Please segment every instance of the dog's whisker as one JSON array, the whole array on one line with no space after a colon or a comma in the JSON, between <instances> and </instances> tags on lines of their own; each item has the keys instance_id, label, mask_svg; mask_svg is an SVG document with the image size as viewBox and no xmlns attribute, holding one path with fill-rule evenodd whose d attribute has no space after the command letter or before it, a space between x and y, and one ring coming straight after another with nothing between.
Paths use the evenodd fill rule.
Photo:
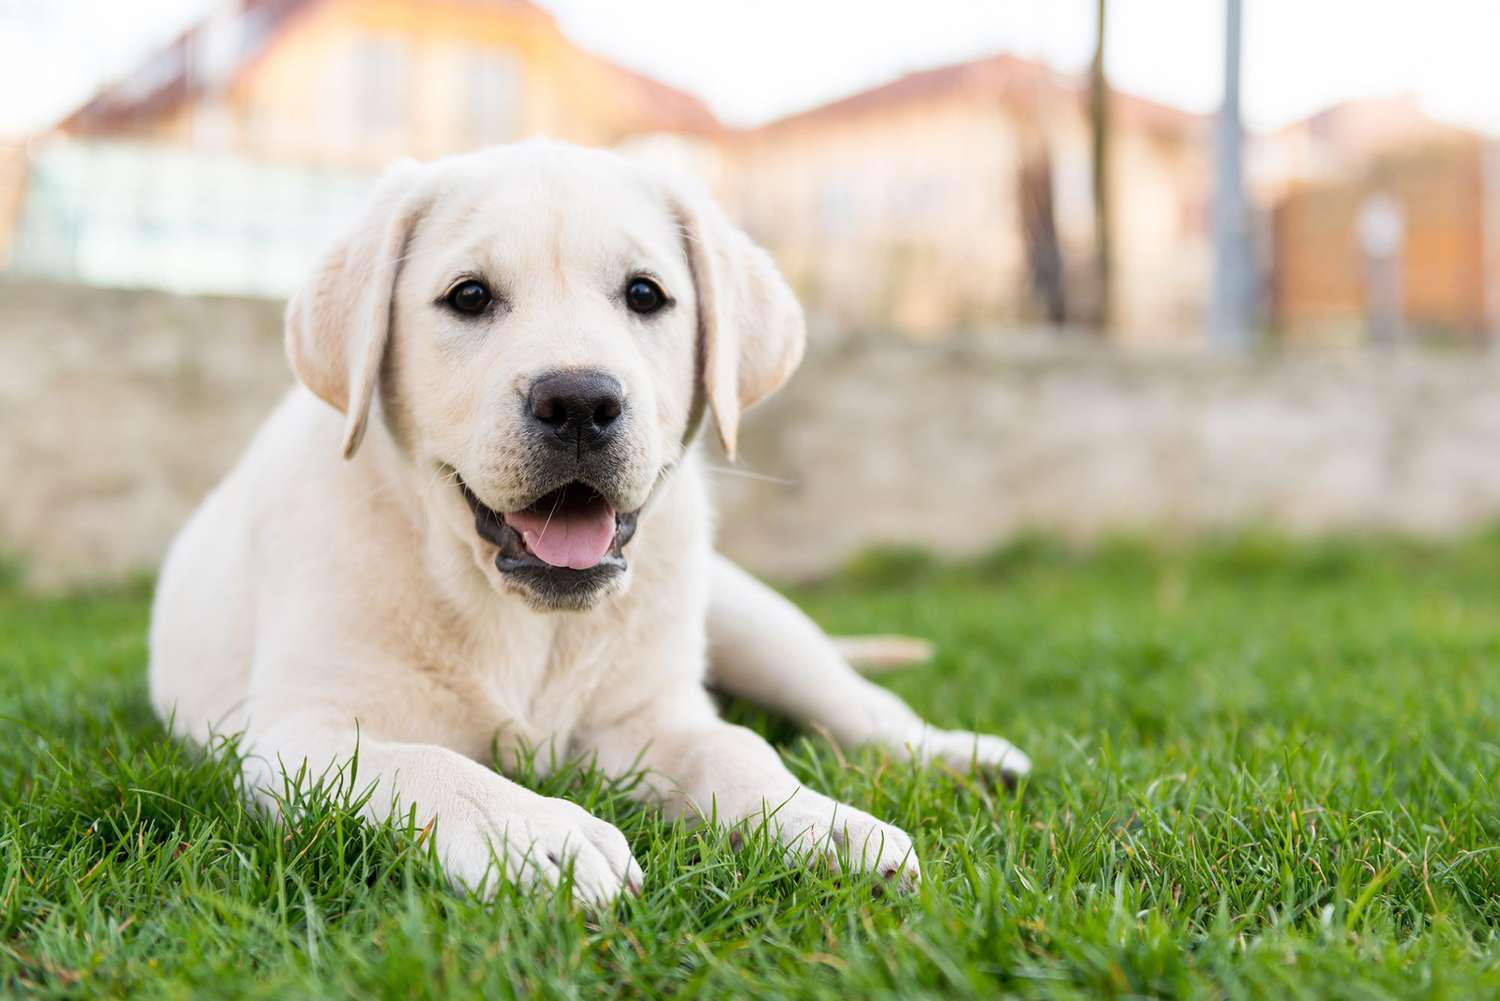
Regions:
<instances>
[{"instance_id":1,"label":"dog's whisker","mask_svg":"<svg viewBox=\"0 0 1500 1001\"><path fill-rule=\"evenodd\" d=\"M552 507L544 524L538 536L539 541L545 537L546 531L564 498L566 493L566 486L558 492L557 496L554 500Z\"/></svg>"},{"instance_id":2,"label":"dog's whisker","mask_svg":"<svg viewBox=\"0 0 1500 1001\"><path fill-rule=\"evenodd\" d=\"M709 472L720 475L733 476L785 486L798 486L800 481L795 479L777 476L748 470L709 465L704 465L704 469Z\"/></svg>"}]
</instances>

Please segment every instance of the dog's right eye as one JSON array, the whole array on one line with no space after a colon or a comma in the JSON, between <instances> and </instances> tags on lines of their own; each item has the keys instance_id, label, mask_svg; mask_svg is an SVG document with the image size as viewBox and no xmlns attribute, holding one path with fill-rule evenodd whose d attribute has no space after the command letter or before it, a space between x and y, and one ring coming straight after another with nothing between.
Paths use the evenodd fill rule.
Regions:
<instances>
[{"instance_id":1,"label":"dog's right eye","mask_svg":"<svg viewBox=\"0 0 1500 1001\"><path fill-rule=\"evenodd\" d=\"M451 308L463 315L472 316L482 313L492 303L492 293L481 281L470 279L453 286L444 299Z\"/></svg>"}]
</instances>

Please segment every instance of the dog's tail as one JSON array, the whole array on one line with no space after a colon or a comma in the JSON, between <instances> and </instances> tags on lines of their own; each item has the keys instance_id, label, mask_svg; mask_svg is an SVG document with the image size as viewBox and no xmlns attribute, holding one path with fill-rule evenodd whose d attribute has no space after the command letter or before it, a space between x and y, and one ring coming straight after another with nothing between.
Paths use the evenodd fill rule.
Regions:
<instances>
[{"instance_id":1,"label":"dog's tail","mask_svg":"<svg viewBox=\"0 0 1500 1001\"><path fill-rule=\"evenodd\" d=\"M920 638L897 635L868 635L864 636L838 636L831 638L841 656L851 665L864 674L874 674L926 663L934 657L935 649L932 643Z\"/></svg>"}]
</instances>

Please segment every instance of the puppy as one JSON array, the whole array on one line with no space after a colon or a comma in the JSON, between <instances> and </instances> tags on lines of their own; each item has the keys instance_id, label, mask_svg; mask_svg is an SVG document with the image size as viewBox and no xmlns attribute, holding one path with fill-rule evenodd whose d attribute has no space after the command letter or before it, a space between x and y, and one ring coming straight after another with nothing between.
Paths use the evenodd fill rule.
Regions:
<instances>
[{"instance_id":1,"label":"puppy","mask_svg":"<svg viewBox=\"0 0 1500 1001\"><path fill-rule=\"evenodd\" d=\"M768 825L793 858L845 864L911 884L920 868L906 832L803 786L759 735L719 720L706 683L762 702L851 744L880 743L901 754L1024 774L1028 760L1003 739L928 727L895 696L857 676L830 641L792 605L714 553L704 472L691 443L708 417L732 457L742 412L786 381L803 354L803 314L775 265L694 188L607 153L536 141L425 164L404 161L385 174L357 225L334 245L286 310L286 351L299 382L182 531L165 560L152 616L150 680L153 704L179 735L206 744L216 734L240 733L248 788L266 798L282 790L286 775L324 775L358 755L358 784L374 787L364 812L376 819L414 806L455 884L492 888L495 871L522 885L552 885L570 865L577 898L600 906L644 877L619 831L568 801L540 796L487 767L495 747L506 769L528 748L591 760L610 775L644 772L636 792L671 816Z\"/></svg>"}]
</instances>

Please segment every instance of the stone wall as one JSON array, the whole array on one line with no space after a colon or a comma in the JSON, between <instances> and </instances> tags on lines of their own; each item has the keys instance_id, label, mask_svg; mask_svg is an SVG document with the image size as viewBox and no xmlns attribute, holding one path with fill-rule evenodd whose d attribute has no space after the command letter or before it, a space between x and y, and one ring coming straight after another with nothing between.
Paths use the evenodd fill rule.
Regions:
<instances>
[{"instance_id":1,"label":"stone wall","mask_svg":"<svg viewBox=\"0 0 1500 1001\"><path fill-rule=\"evenodd\" d=\"M793 482L788 485L721 475L722 545L775 575L804 576L871 543L917 543L956 555L983 549L1019 531L1041 530L1083 540L1114 532L1186 533L1266 525L1297 533L1382 529L1437 535L1455 533L1500 517L1500 355L1391 353L1283 354L1241 360L1207 353L1124 353L1077 345L992 339L936 345L855 341L819 355L790 390L757 412L743 465Z\"/></svg>"},{"instance_id":2,"label":"stone wall","mask_svg":"<svg viewBox=\"0 0 1500 1001\"><path fill-rule=\"evenodd\" d=\"M8 282L0 284L0 533L0 551L19 558L36 584L46 587L112 580L154 568L177 527L232 461L291 380L279 341L280 305L263 301L177 297L159 293L111 291L71 286Z\"/></svg>"},{"instance_id":3,"label":"stone wall","mask_svg":"<svg viewBox=\"0 0 1500 1001\"><path fill-rule=\"evenodd\" d=\"M1194 532L1251 523L1307 532L1375 527L1448 534L1500 517L1500 358L1492 354L1305 353L1234 359L1203 353L1127 353L1043 337L998 336L919 344L874 336L819 340L791 387L751 415L736 470L716 473L723 548L763 573L792 577L819 573L871 543L914 543L953 553L977 551L1019 531L1041 529L1083 539L1114 531ZM291 380L280 347L280 304L8 282L0 288L0 547L20 559L40 587L108 580L153 568L178 524L234 458Z\"/></svg>"}]
</instances>

